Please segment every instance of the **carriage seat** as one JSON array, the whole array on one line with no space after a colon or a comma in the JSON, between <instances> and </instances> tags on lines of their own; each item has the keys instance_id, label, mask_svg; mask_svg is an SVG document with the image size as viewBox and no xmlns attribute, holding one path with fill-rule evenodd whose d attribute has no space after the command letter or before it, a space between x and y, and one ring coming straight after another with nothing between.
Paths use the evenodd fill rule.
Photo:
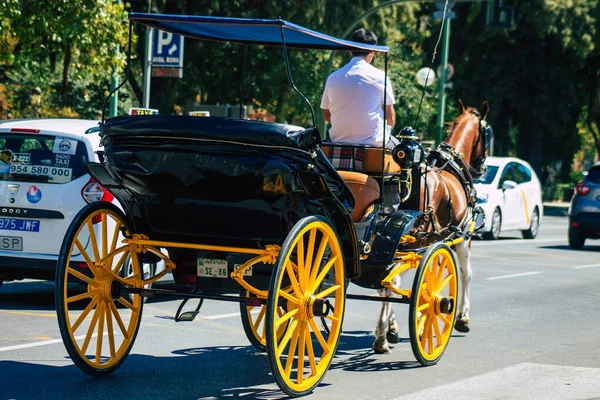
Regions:
<instances>
[{"instance_id":1,"label":"carriage seat","mask_svg":"<svg viewBox=\"0 0 600 400\"><path fill-rule=\"evenodd\" d=\"M348 171L338 171L340 175L344 180L351 190L355 200L355 207L351 215L353 222L362 222L368 214L369 208L379 199L380 193L379 183L373 178L363 173Z\"/></svg>"},{"instance_id":2,"label":"carriage seat","mask_svg":"<svg viewBox=\"0 0 600 400\"><path fill-rule=\"evenodd\" d=\"M385 148L385 154L382 155L382 148L369 146L341 143L324 142L321 146L323 152L337 170L355 171L373 175L381 175L382 165L382 157L384 157L384 174L393 174L402 172L400 166L394 161L391 150Z\"/></svg>"}]
</instances>

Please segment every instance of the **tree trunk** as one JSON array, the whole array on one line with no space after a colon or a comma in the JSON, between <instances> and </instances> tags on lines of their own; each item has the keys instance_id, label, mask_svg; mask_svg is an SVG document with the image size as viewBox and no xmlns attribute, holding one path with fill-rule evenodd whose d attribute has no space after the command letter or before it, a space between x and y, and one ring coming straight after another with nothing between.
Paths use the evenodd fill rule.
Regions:
<instances>
[{"instance_id":1,"label":"tree trunk","mask_svg":"<svg viewBox=\"0 0 600 400\"><path fill-rule=\"evenodd\" d=\"M72 51L71 47L67 44L63 45L64 50L63 69L62 77L61 94L61 106L66 108L67 104L67 94L69 82L70 69L72 60Z\"/></svg>"},{"instance_id":2,"label":"tree trunk","mask_svg":"<svg viewBox=\"0 0 600 400\"><path fill-rule=\"evenodd\" d=\"M594 140L595 146L595 156L593 161L596 162L596 161L600 161L600 130L598 129L594 129L593 123L590 121L588 121L588 126L589 130L591 133ZM599 120L597 121L596 122L596 126L600 128L600 120Z\"/></svg>"}]
</instances>

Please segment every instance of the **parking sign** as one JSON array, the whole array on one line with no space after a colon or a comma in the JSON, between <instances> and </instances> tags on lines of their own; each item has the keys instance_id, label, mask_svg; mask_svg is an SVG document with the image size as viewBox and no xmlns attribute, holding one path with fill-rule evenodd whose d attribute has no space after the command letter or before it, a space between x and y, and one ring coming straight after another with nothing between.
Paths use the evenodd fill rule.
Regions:
<instances>
[{"instance_id":1,"label":"parking sign","mask_svg":"<svg viewBox=\"0 0 600 400\"><path fill-rule=\"evenodd\" d=\"M157 67L176 67L181 68L183 65L184 44L183 36L163 31L157 29L153 29L152 52L152 66Z\"/></svg>"}]
</instances>

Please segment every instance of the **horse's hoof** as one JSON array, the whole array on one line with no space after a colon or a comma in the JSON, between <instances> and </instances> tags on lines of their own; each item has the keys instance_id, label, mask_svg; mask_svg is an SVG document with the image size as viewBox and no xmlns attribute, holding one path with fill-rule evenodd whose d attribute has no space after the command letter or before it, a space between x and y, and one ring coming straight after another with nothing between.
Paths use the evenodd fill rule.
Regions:
<instances>
[{"instance_id":1,"label":"horse's hoof","mask_svg":"<svg viewBox=\"0 0 600 400\"><path fill-rule=\"evenodd\" d=\"M466 333L470 331L470 329L468 325L468 321L462 320L463 319L458 319L455 324L454 328L458 331L462 333Z\"/></svg>"},{"instance_id":2,"label":"horse's hoof","mask_svg":"<svg viewBox=\"0 0 600 400\"><path fill-rule=\"evenodd\" d=\"M388 331L386 335L386 338L389 343L394 344L398 343L399 339L397 332Z\"/></svg>"},{"instance_id":3,"label":"horse's hoof","mask_svg":"<svg viewBox=\"0 0 600 400\"><path fill-rule=\"evenodd\" d=\"M374 353L377 354L387 354L391 353L391 351L387 342L388 341L384 341L376 340L373 344Z\"/></svg>"}]
</instances>

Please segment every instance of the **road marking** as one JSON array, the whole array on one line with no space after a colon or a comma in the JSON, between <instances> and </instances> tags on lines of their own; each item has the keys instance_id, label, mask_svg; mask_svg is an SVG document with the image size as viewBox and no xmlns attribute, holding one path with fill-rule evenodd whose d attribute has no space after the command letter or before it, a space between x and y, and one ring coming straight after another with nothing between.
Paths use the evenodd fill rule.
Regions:
<instances>
[{"instance_id":1,"label":"road marking","mask_svg":"<svg viewBox=\"0 0 600 400\"><path fill-rule=\"evenodd\" d=\"M0 347L0 352L15 350L27 348L43 346L53 344L62 343L62 339L53 339L51 340L46 340L38 342L24 344L4 347ZM83 339L88 335L82 335L74 337L77 341ZM109 332L105 332L102 336L107 336ZM119 333L115 331L112 333L116 335ZM93 337L97 337L96 333L91 336Z\"/></svg>"},{"instance_id":2,"label":"road marking","mask_svg":"<svg viewBox=\"0 0 600 400\"><path fill-rule=\"evenodd\" d=\"M583 265L572 267L574 269L582 269L587 268L600 267L600 264L591 264L587 265Z\"/></svg>"},{"instance_id":3,"label":"road marking","mask_svg":"<svg viewBox=\"0 0 600 400\"><path fill-rule=\"evenodd\" d=\"M225 314L210 316L203 316L199 315L200 320L201 319L205 319L212 320L225 318L236 317L240 316L240 313L238 312L236 313ZM258 312L259 310L254 311L254 310L251 312Z\"/></svg>"},{"instance_id":4,"label":"road marking","mask_svg":"<svg viewBox=\"0 0 600 400\"><path fill-rule=\"evenodd\" d=\"M543 272L537 271L531 271L533 272L529 272L514 274L499 276L494 277L486 278L486 280L494 280L510 278L517 277L533 275L540 274Z\"/></svg>"},{"instance_id":5,"label":"road marking","mask_svg":"<svg viewBox=\"0 0 600 400\"><path fill-rule=\"evenodd\" d=\"M430 388L395 398L397 400L444 399L492 399L496 398L542 400L551 399L596 399L600 397L600 386L596 383L600 382L600 368L589 368L568 366L522 363L485 373L451 383Z\"/></svg>"},{"instance_id":6,"label":"road marking","mask_svg":"<svg viewBox=\"0 0 600 400\"><path fill-rule=\"evenodd\" d=\"M57 317L55 312L45 313L38 313L21 311L1 310L0 309L0 313L5 314L19 315L32 316L50 317L55 318Z\"/></svg>"},{"instance_id":7,"label":"road marking","mask_svg":"<svg viewBox=\"0 0 600 400\"><path fill-rule=\"evenodd\" d=\"M501 244L515 245L520 244L533 244L558 242L562 242L566 244L567 239L561 239L555 238L557 239L523 239L505 240L484 242L478 241L474 241L473 243L475 247L488 246L497 246Z\"/></svg>"}]
</instances>

